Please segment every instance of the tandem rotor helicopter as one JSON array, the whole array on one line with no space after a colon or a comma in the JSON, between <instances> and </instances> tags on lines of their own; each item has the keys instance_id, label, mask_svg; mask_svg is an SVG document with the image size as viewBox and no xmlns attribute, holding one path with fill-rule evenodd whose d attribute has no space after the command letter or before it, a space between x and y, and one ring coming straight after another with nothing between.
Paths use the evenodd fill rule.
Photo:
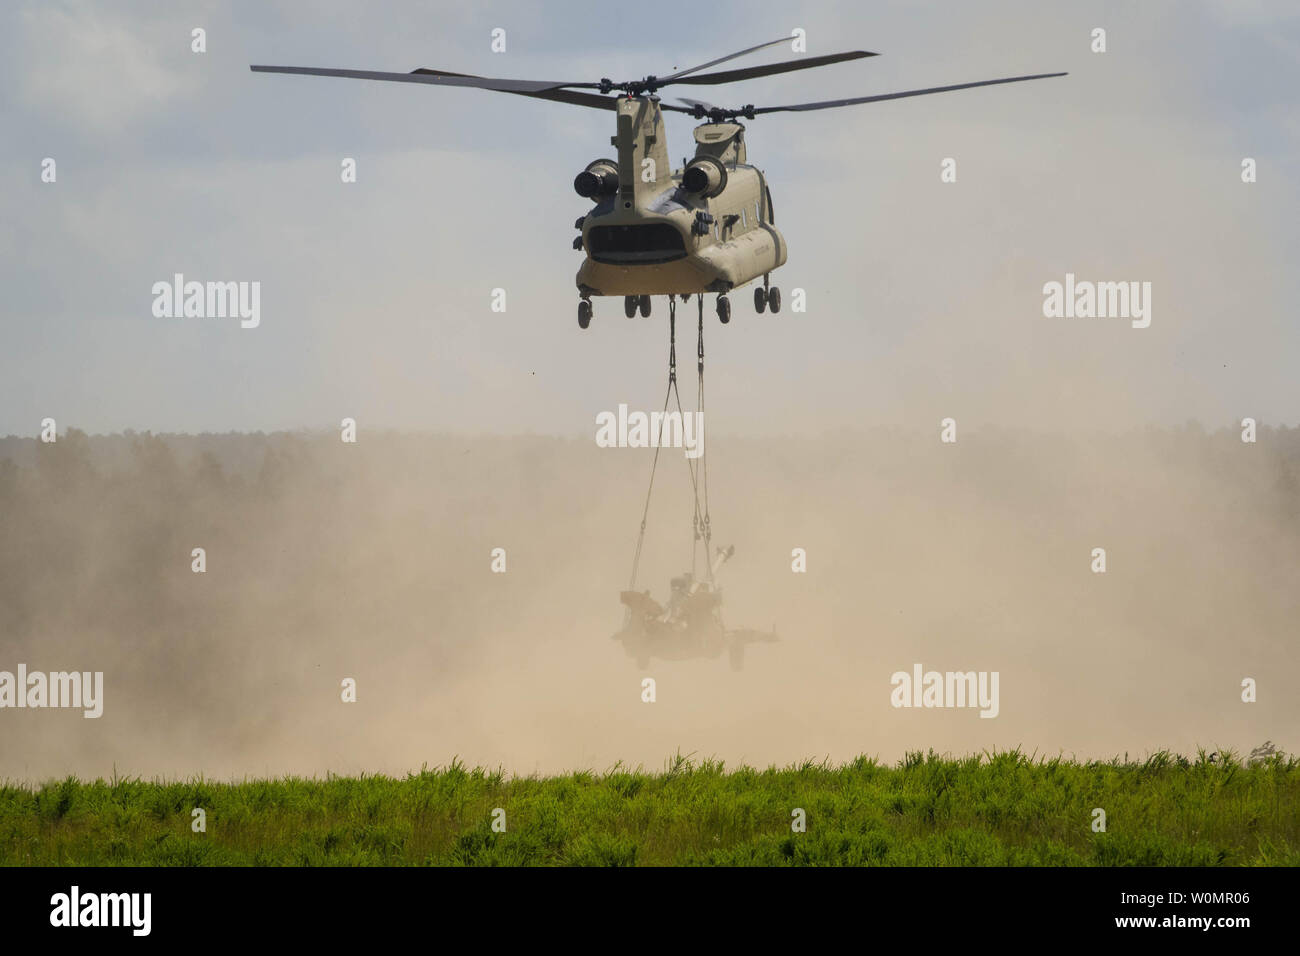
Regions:
<instances>
[{"instance_id":1,"label":"tandem rotor helicopter","mask_svg":"<svg viewBox=\"0 0 1300 956\"><path fill-rule=\"evenodd\" d=\"M681 106L662 103L657 92L671 85L719 85L878 55L863 50L808 57L747 68L701 73L708 68L793 40L788 35L664 76L625 81L567 82L494 78L423 68L406 73L321 68L253 65L251 71L366 79L485 89L615 112L617 158L596 159L573 181L576 192L596 205L574 224L581 232L572 245L587 256L577 275L579 326L587 329L593 316L592 297L623 296L625 316L650 316L652 295L691 297L715 292L717 316L724 325L732 317L728 293L762 277L763 285L754 289L755 311L781 311L780 289L770 284L770 273L787 261L787 243L776 229L771 190L762 171L749 163L741 119L779 112L806 112L979 87L1064 76L1062 72L1012 77L915 90L781 106L722 108L700 100L680 99ZM662 115L665 110L707 120L695 129L696 154L680 170L671 168Z\"/></svg>"}]
</instances>

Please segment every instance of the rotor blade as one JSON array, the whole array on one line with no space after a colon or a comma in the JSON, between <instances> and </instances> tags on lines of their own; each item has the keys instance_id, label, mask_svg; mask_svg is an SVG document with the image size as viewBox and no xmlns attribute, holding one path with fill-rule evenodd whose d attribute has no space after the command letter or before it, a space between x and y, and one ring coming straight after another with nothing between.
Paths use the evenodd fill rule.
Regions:
<instances>
[{"instance_id":1,"label":"rotor blade","mask_svg":"<svg viewBox=\"0 0 1300 956\"><path fill-rule=\"evenodd\" d=\"M1069 75L1065 73L1052 73L1006 78L887 94L782 106L754 108L754 114L769 113L785 111L810 111L937 93L979 87Z\"/></svg>"},{"instance_id":2,"label":"rotor blade","mask_svg":"<svg viewBox=\"0 0 1300 956\"><path fill-rule=\"evenodd\" d=\"M698 71L757 51L780 43L789 42L794 38L791 36L784 36L775 40L766 42L750 48L683 70L678 71L663 79L672 80Z\"/></svg>"},{"instance_id":3,"label":"rotor blade","mask_svg":"<svg viewBox=\"0 0 1300 956\"><path fill-rule=\"evenodd\" d=\"M567 87L592 87L596 84L490 78L432 73L400 73L320 68L252 65L249 69L255 72L264 72L366 79L488 89L507 92L532 93Z\"/></svg>"},{"instance_id":4,"label":"rotor blade","mask_svg":"<svg viewBox=\"0 0 1300 956\"><path fill-rule=\"evenodd\" d=\"M720 109L711 103L688 98L679 98L678 102L688 105L684 107L675 106L665 103L660 104L661 109L693 115L697 118L702 118L711 112Z\"/></svg>"},{"instance_id":5,"label":"rotor blade","mask_svg":"<svg viewBox=\"0 0 1300 956\"><path fill-rule=\"evenodd\" d=\"M699 106L706 110L715 109L714 104L704 101L687 98L678 98L678 102L684 103L693 108Z\"/></svg>"},{"instance_id":6,"label":"rotor blade","mask_svg":"<svg viewBox=\"0 0 1300 956\"><path fill-rule=\"evenodd\" d=\"M550 90L529 92L516 90L507 90L503 91L518 95L602 109L615 109L617 105L617 98L598 94L581 92L565 89ZM411 72L416 74L442 76L480 78L473 75L425 68L421 68Z\"/></svg>"},{"instance_id":7,"label":"rotor blade","mask_svg":"<svg viewBox=\"0 0 1300 956\"><path fill-rule=\"evenodd\" d=\"M658 81L660 85L671 83L678 83L708 85L735 82L775 74L802 70L845 61L879 55L873 52L861 51L853 51L842 53L825 55L746 68L711 73L680 79L671 77Z\"/></svg>"}]
</instances>

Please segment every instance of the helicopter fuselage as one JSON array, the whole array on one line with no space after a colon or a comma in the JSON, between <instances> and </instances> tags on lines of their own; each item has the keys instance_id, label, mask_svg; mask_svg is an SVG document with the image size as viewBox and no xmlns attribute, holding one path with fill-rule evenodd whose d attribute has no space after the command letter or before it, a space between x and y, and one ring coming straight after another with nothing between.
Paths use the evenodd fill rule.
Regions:
<instances>
[{"instance_id":1,"label":"helicopter fuselage","mask_svg":"<svg viewBox=\"0 0 1300 956\"><path fill-rule=\"evenodd\" d=\"M787 246L774 224L771 194L762 171L747 162L742 124L731 122L709 122L695 128L696 156L674 171L668 159L661 109L655 96L624 97L617 101L618 128L610 143L618 149L618 159L595 160L579 178L574 187L588 177L580 191L596 204L580 221L581 247L587 256L575 279L582 297L728 292L772 271L786 262Z\"/></svg>"}]
</instances>

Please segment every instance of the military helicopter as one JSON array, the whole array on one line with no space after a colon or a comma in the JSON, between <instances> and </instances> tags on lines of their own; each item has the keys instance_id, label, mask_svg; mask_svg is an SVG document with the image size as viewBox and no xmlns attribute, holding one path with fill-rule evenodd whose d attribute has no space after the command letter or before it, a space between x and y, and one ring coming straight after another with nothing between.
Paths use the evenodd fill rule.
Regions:
<instances>
[{"instance_id":1,"label":"military helicopter","mask_svg":"<svg viewBox=\"0 0 1300 956\"><path fill-rule=\"evenodd\" d=\"M650 316L652 295L699 297L702 314L704 293L717 293L716 312L722 324L731 321L730 291L762 278L753 295L755 311L781 311L781 289L770 284L770 273L787 261L787 244L776 228L771 189L762 171L749 163L741 120L778 112L806 112L986 86L1065 76L1057 73L1010 77L907 91L780 106L723 108L701 100L679 99L680 106L662 103L657 92L671 85L719 85L878 55L862 50L807 57L747 68L700 72L793 39L787 35L665 76L624 81L568 82L494 78L423 68L408 73L254 65L252 71L354 78L485 89L616 112L615 157L593 160L574 180L575 191L595 206L574 224L581 232L572 245L587 256L577 275L579 327L587 329L593 316L592 296L623 296L625 316ZM695 129L696 154L679 169L671 168L662 114L666 110L707 120Z\"/></svg>"}]
</instances>

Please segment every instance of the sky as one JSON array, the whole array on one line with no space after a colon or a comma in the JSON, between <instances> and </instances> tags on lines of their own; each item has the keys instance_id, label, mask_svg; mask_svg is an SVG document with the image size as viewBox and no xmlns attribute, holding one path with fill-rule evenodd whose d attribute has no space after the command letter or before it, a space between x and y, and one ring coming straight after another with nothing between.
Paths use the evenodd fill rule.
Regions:
<instances>
[{"instance_id":1,"label":"sky","mask_svg":"<svg viewBox=\"0 0 1300 956\"><path fill-rule=\"evenodd\" d=\"M573 221L589 208L570 183L589 160L610 154L611 114L483 91L251 73L252 63L405 71L421 66L485 75L581 81L664 73L803 29L809 55L864 48L880 57L685 94L725 103L775 105L1063 70L1064 78L749 121L749 159L766 171L790 258L772 282L807 292L807 312L755 316L747 289L733 294L734 321L721 328L706 303L711 430L765 437L881 424L934 431L941 420L1055 430L1120 429L1151 423L1300 423L1297 182L1300 166L1300 6L1282 2L759 3L661 3L643 23L591 3L15 2L0 11L0 286L0 434L36 435L44 418L92 432L333 429L344 416L370 427L506 434L589 435L601 410L658 407L666 369L666 303L649 319L625 320L618 299L598 299L591 330L577 329ZM1042 285L1065 278L1152 283L1152 325L1136 330L1125 320L1045 318ZM261 324L245 330L236 319L156 318L151 287L178 272L198 281L260 281ZM668 117L669 154L688 153L692 119ZM773 62L794 55L779 46L742 62ZM342 158L357 160L357 183L340 182ZM940 162L956 158L957 182L940 182ZM1256 159L1258 182L1241 182L1242 158ZM193 28L206 30L207 52L191 52ZM44 158L56 160L57 181L41 182ZM1106 53L1091 51L1097 27L1106 29ZM490 309L495 288L506 289L506 311ZM506 52L490 50L495 28L505 30ZM691 315L681 348L694 347Z\"/></svg>"}]
</instances>

